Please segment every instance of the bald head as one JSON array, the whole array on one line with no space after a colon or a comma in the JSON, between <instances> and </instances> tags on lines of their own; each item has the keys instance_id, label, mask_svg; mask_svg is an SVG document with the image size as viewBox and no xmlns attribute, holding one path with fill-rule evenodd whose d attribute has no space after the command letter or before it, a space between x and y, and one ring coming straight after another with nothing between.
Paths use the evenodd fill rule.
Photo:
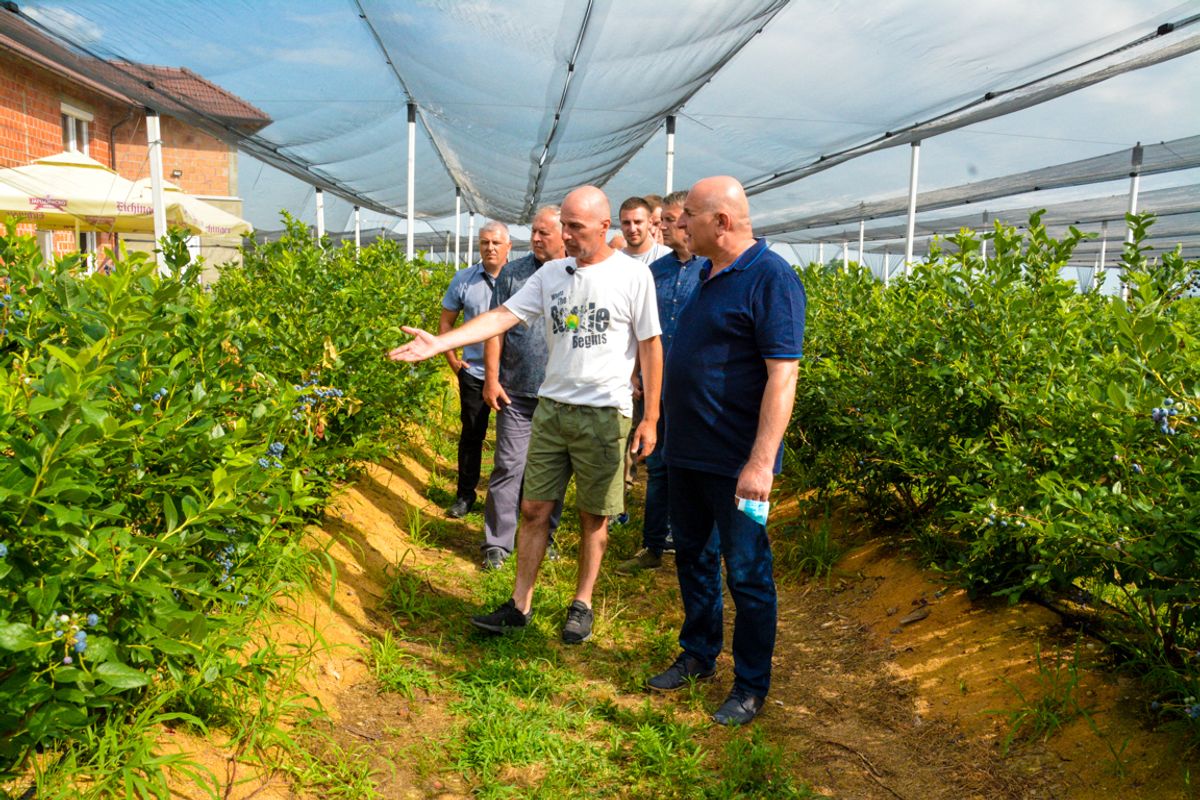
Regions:
<instances>
[{"instance_id":1,"label":"bald head","mask_svg":"<svg viewBox=\"0 0 1200 800\"><path fill-rule=\"evenodd\" d=\"M575 258L578 266L585 266L602 261L613 253L606 240L611 218L611 207L607 196L595 186L583 186L572 191L565 198L561 208L562 235L567 255Z\"/></svg>"},{"instance_id":2,"label":"bald head","mask_svg":"<svg viewBox=\"0 0 1200 800\"><path fill-rule=\"evenodd\" d=\"M742 186L735 178L728 176L716 176L699 180L693 187L688 196L689 201L694 201L697 211L727 214L734 229L751 230L748 199Z\"/></svg>"},{"instance_id":3,"label":"bald head","mask_svg":"<svg viewBox=\"0 0 1200 800\"><path fill-rule=\"evenodd\" d=\"M598 217L611 221L611 206L607 197L601 189L589 185L575 189L566 196L562 206L562 213L565 217L569 210L573 216L582 215Z\"/></svg>"},{"instance_id":4,"label":"bald head","mask_svg":"<svg viewBox=\"0 0 1200 800\"><path fill-rule=\"evenodd\" d=\"M748 203L743 186L735 179L728 176L717 176L699 180L688 194L677 226L685 232L690 249L693 253L710 258L717 271L732 262L754 242Z\"/></svg>"}]
</instances>

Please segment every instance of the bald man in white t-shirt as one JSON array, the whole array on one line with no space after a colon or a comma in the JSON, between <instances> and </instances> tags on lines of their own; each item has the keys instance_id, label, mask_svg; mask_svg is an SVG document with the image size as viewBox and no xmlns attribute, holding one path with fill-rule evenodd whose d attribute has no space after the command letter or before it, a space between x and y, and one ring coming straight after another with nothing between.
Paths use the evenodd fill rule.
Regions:
<instances>
[{"instance_id":1,"label":"bald man in white t-shirt","mask_svg":"<svg viewBox=\"0 0 1200 800\"><path fill-rule=\"evenodd\" d=\"M550 354L531 435L518 540L518 564L513 596L495 611L471 618L475 626L498 634L525 627L531 618L533 589L547 543L550 513L573 473L582 525L576 595L568 610L561 637L565 643L579 643L590 639L593 621L591 599L607 540L608 518L623 511L623 459L633 406L631 378L635 362L640 362L648 413L634 431L630 447L643 459L655 450L662 368L660 329L653 279L646 265L611 248L606 242L612 211L606 195L596 187L584 186L571 192L561 206L562 235L568 258L545 263L506 303L441 336L403 327L415 340L388 353L391 360L421 361L446 351L501 334L518 323L543 325Z\"/></svg>"}]
</instances>

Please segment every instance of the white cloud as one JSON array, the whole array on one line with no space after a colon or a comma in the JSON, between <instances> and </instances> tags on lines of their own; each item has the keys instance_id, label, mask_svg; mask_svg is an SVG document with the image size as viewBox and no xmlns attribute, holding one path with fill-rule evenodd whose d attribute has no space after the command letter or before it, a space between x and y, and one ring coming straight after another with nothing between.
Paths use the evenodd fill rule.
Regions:
<instances>
[{"instance_id":1,"label":"white cloud","mask_svg":"<svg viewBox=\"0 0 1200 800\"><path fill-rule=\"evenodd\" d=\"M75 44L88 47L101 43L104 37L104 30L93 21L65 8L57 7L41 7L34 5L24 5L23 10L26 14L52 31L61 35Z\"/></svg>"}]
</instances>

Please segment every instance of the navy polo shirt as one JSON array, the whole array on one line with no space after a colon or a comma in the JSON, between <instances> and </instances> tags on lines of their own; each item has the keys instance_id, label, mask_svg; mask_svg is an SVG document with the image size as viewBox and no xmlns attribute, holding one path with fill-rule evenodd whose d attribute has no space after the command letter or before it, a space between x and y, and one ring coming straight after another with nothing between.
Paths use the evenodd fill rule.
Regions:
<instances>
[{"instance_id":1,"label":"navy polo shirt","mask_svg":"<svg viewBox=\"0 0 1200 800\"><path fill-rule=\"evenodd\" d=\"M768 249L765 239L759 239L730 265L710 278L711 263L704 266L700 274L701 283L681 312L665 372L664 401L666 434L664 460L670 465L737 478L748 459L757 433L761 403L767 380L765 359L797 359L801 357L806 305L805 290L796 272L784 259ZM782 444L775 460L774 472L782 469Z\"/></svg>"}]
</instances>

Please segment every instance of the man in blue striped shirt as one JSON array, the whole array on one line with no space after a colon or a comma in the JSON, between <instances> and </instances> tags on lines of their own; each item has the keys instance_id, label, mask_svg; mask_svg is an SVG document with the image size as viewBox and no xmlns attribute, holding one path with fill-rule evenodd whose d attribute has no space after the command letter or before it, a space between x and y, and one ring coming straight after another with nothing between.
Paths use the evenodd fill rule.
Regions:
<instances>
[{"instance_id":1,"label":"man in blue striped shirt","mask_svg":"<svg viewBox=\"0 0 1200 800\"><path fill-rule=\"evenodd\" d=\"M701 268L709 262L691 253L685 233L677 226L687 195L687 191L678 191L664 197L660 210L660 226L664 244L672 251L652 262L650 268L654 279L662 337L664 358L668 358L680 313L698 285ZM659 450L646 459L647 483L643 521L642 547L634 557L619 564L616 570L624 575L661 567L663 553L672 549L668 519L668 488L667 467ZM659 437L663 436L664 420L659 416Z\"/></svg>"}]
</instances>

